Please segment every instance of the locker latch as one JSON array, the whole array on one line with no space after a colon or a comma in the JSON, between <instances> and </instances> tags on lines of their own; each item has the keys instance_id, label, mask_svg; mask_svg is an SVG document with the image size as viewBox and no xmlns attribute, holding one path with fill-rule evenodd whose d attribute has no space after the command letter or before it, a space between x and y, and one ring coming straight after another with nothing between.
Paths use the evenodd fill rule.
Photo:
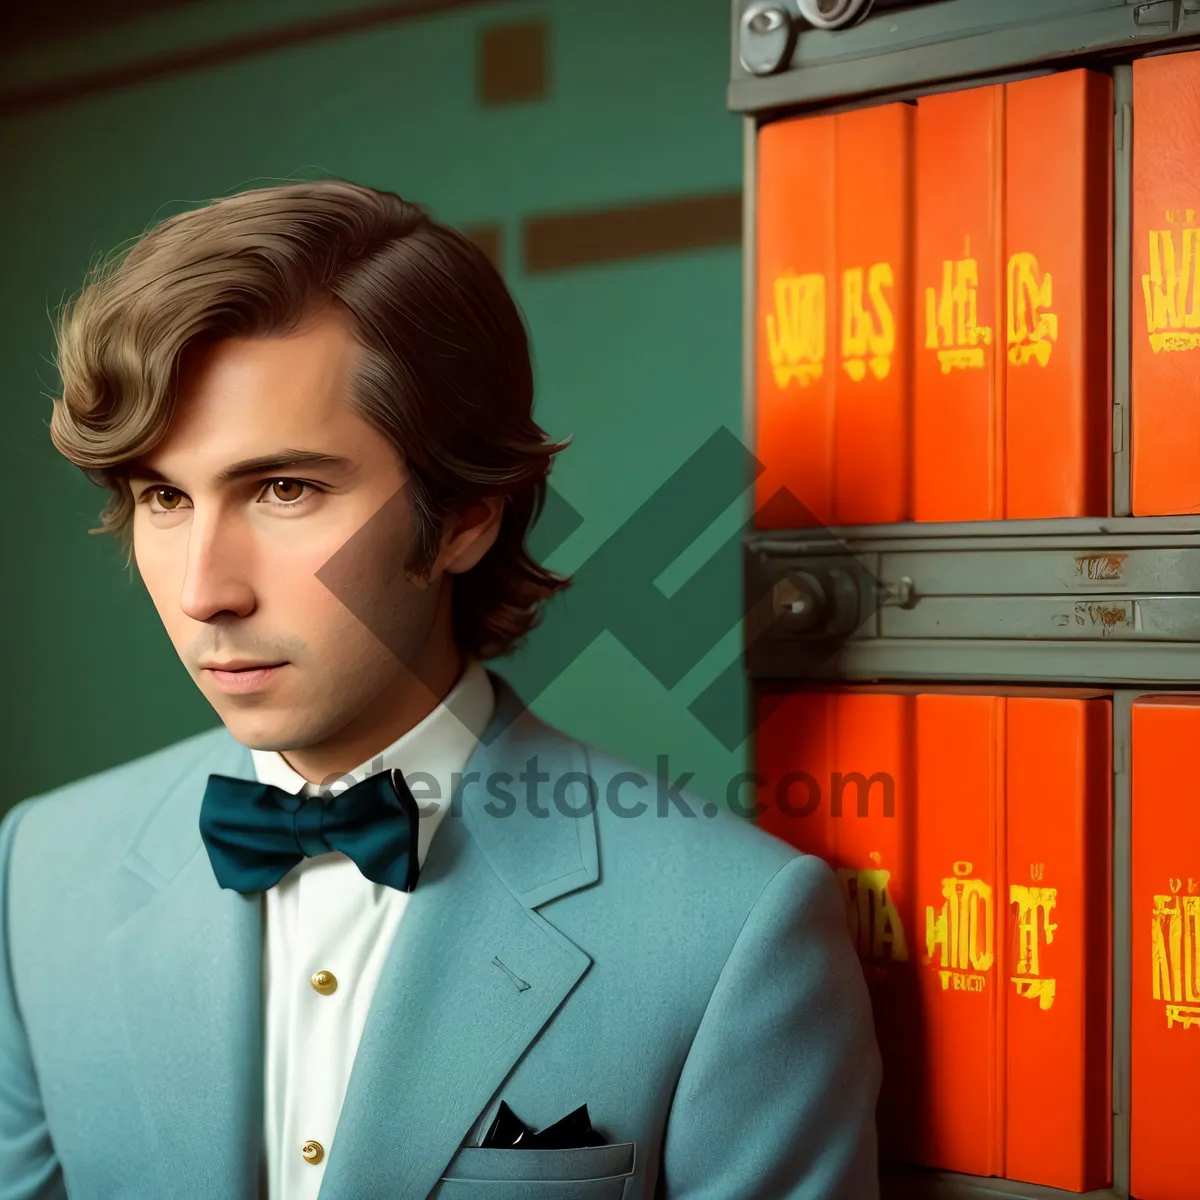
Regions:
<instances>
[{"instance_id":1,"label":"locker latch","mask_svg":"<svg viewBox=\"0 0 1200 1200\"><path fill-rule=\"evenodd\" d=\"M877 595L877 605L882 606L890 606L906 608L912 608L916 602L916 595L912 579L906 576L901 576L897 581L882 581L878 584Z\"/></svg>"}]
</instances>

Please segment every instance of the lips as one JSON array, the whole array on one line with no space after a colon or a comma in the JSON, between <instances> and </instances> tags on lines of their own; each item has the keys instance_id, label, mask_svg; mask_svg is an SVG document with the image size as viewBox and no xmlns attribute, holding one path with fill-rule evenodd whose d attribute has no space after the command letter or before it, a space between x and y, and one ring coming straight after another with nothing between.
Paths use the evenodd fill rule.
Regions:
<instances>
[{"instance_id":1,"label":"lips","mask_svg":"<svg viewBox=\"0 0 1200 1200\"><path fill-rule=\"evenodd\" d=\"M254 664L237 667L232 666L203 668L218 688L229 694L246 694L264 691L276 680L289 664L285 662L274 664Z\"/></svg>"},{"instance_id":2,"label":"lips","mask_svg":"<svg viewBox=\"0 0 1200 1200\"><path fill-rule=\"evenodd\" d=\"M248 660L231 660L224 663L200 663L202 669L232 672L235 671L272 668L286 664L279 662L255 662Z\"/></svg>"}]
</instances>

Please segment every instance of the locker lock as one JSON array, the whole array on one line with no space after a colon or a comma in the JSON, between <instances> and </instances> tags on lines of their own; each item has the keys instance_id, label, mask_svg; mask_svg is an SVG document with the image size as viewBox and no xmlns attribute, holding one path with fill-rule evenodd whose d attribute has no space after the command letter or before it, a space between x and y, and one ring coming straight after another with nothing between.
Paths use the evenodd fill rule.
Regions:
<instances>
[{"instance_id":1,"label":"locker lock","mask_svg":"<svg viewBox=\"0 0 1200 1200\"><path fill-rule=\"evenodd\" d=\"M738 42L740 62L744 69L753 75L764 76L779 70L790 61L795 31L793 19L784 4L756 0L745 9L740 22Z\"/></svg>"},{"instance_id":2,"label":"locker lock","mask_svg":"<svg viewBox=\"0 0 1200 1200\"><path fill-rule=\"evenodd\" d=\"M794 571L776 582L773 592L773 606L775 616L784 620L792 632L804 632L823 621L827 608L827 598L820 582L815 576L803 571Z\"/></svg>"},{"instance_id":3,"label":"locker lock","mask_svg":"<svg viewBox=\"0 0 1200 1200\"><path fill-rule=\"evenodd\" d=\"M790 569L773 584L771 596L773 614L782 634L818 637L850 634L861 621L860 588L854 574L840 565L826 565L809 570L798 568Z\"/></svg>"},{"instance_id":4,"label":"locker lock","mask_svg":"<svg viewBox=\"0 0 1200 1200\"><path fill-rule=\"evenodd\" d=\"M882 607L913 608L918 599L912 578L904 576L892 581L879 581L862 564L854 561L823 559L784 568L770 586L770 611L777 635L807 638L846 637L855 633Z\"/></svg>"}]
</instances>

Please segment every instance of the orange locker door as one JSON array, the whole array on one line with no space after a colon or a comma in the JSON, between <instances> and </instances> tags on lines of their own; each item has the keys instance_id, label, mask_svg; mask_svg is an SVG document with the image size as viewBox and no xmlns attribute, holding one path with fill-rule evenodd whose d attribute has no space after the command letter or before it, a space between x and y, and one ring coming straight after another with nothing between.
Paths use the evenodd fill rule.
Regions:
<instances>
[{"instance_id":1,"label":"orange locker door","mask_svg":"<svg viewBox=\"0 0 1200 1200\"><path fill-rule=\"evenodd\" d=\"M826 799L832 767L835 709L833 693L817 691L779 692L763 690L756 697L756 721L754 737L754 761L759 780L757 791L757 823L775 836L836 866L835 828Z\"/></svg>"},{"instance_id":2,"label":"orange locker door","mask_svg":"<svg viewBox=\"0 0 1200 1200\"><path fill-rule=\"evenodd\" d=\"M1005 1176L1078 1192L1103 1188L1111 1182L1111 857L1112 705L1109 699L1029 698L1009 698L1006 719L1007 953Z\"/></svg>"},{"instance_id":3,"label":"orange locker door","mask_svg":"<svg viewBox=\"0 0 1200 1200\"><path fill-rule=\"evenodd\" d=\"M870 990L884 1073L878 1109L879 1154L884 1162L913 1162L918 1147L920 1085L924 1060L918 978L921 930L915 908L915 820L913 774L915 698L910 695L852 692L837 694L830 799L832 822L836 827L837 867L847 908L849 926Z\"/></svg>"},{"instance_id":4,"label":"orange locker door","mask_svg":"<svg viewBox=\"0 0 1200 1200\"><path fill-rule=\"evenodd\" d=\"M1008 518L1102 516L1111 513L1111 306L1112 78L1087 70L1073 70L1006 85L1004 254L1006 259L1005 482L1004 515Z\"/></svg>"},{"instance_id":5,"label":"orange locker door","mask_svg":"<svg viewBox=\"0 0 1200 1200\"><path fill-rule=\"evenodd\" d=\"M912 786L914 697L832 690L758 695L755 762L760 779L758 824L799 848L824 858L836 871L845 904L849 932L859 954L870 991L884 1070L878 1113L881 1157L891 1161L912 1162L917 1154L919 1091L923 1061L917 975L920 929L916 920L914 888L915 832Z\"/></svg>"},{"instance_id":6,"label":"orange locker door","mask_svg":"<svg viewBox=\"0 0 1200 1200\"><path fill-rule=\"evenodd\" d=\"M755 453L765 468L755 483L756 524L761 528L801 527L833 521L833 461L835 361L829 351L833 323L836 319L834 244L834 161L836 120L832 116L785 120L765 126L758 135L755 345ZM803 506L768 504L783 487Z\"/></svg>"},{"instance_id":7,"label":"orange locker door","mask_svg":"<svg viewBox=\"0 0 1200 1200\"><path fill-rule=\"evenodd\" d=\"M1135 516L1200 512L1200 495L1195 482L1200 475L1200 204L1200 129L1195 115L1200 109L1200 52L1142 58L1133 63L1135 129L1133 164L1132 248L1132 356L1131 403L1132 509Z\"/></svg>"},{"instance_id":8,"label":"orange locker door","mask_svg":"<svg viewBox=\"0 0 1200 1200\"><path fill-rule=\"evenodd\" d=\"M834 482L834 516L837 524L901 522L910 518L909 479L911 404L911 216L912 104L888 104L836 116L836 255L839 284L839 359L835 389Z\"/></svg>"},{"instance_id":9,"label":"orange locker door","mask_svg":"<svg viewBox=\"0 0 1200 1200\"><path fill-rule=\"evenodd\" d=\"M1200 792L1194 783L1200 766L1200 697L1154 697L1135 702L1132 714L1132 951L1131 1128L1130 1166L1132 1194L1142 1200L1193 1200L1200 1186L1196 1156L1197 1081L1200 1077Z\"/></svg>"},{"instance_id":10,"label":"orange locker door","mask_svg":"<svg viewBox=\"0 0 1200 1200\"><path fill-rule=\"evenodd\" d=\"M1004 90L1002 84L921 97L916 113L915 254L917 309L913 460L913 516L922 521L993 519L1003 517L1003 356L995 352L1002 312L1000 259Z\"/></svg>"},{"instance_id":11,"label":"orange locker door","mask_svg":"<svg viewBox=\"0 0 1200 1200\"><path fill-rule=\"evenodd\" d=\"M1007 697L962 688L899 693L852 687L760 697L756 752L763 827L830 862L841 884L849 930L871 991L885 1075L878 1113L881 1160L1012 1179L1077 1191L1103 1188L1111 1179L1111 698L1088 691L1031 688ZM778 801L782 784L799 787L788 812Z\"/></svg>"},{"instance_id":12,"label":"orange locker door","mask_svg":"<svg viewBox=\"0 0 1200 1200\"><path fill-rule=\"evenodd\" d=\"M990 696L921 694L917 698L916 766L917 800L916 879L922 946L920 992L922 998L924 1070L919 1164L980 1175L1002 1173L1001 1096L1004 1024L997 1018L1005 996L998 983L1008 966L1001 961L999 895L999 839L1003 789L1003 759L996 752L1004 714L1003 699Z\"/></svg>"}]
</instances>

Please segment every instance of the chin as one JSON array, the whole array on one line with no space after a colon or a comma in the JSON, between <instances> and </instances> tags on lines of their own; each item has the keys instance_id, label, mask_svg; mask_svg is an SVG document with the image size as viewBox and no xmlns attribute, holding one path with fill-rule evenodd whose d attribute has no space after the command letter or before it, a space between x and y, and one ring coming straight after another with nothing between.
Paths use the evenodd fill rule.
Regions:
<instances>
[{"instance_id":1,"label":"chin","mask_svg":"<svg viewBox=\"0 0 1200 1200\"><path fill-rule=\"evenodd\" d=\"M252 750L284 752L304 748L314 740L310 735L310 725L290 713L240 712L235 711L221 714L223 722L235 740Z\"/></svg>"}]
</instances>

